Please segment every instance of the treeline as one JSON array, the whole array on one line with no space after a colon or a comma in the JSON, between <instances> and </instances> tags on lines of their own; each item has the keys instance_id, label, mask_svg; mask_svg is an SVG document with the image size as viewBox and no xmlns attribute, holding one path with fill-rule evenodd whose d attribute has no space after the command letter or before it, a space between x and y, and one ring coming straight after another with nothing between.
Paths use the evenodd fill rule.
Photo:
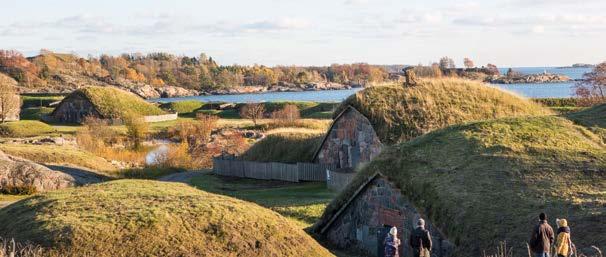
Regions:
<instances>
[{"instance_id":1,"label":"treeline","mask_svg":"<svg viewBox=\"0 0 606 257\"><path fill-rule=\"evenodd\" d=\"M58 54L43 49L38 56L27 58L17 51L7 50L0 50L0 72L7 74L24 86L43 86L56 78L56 75L82 75L104 81L142 83L154 86L170 85L199 90L205 90L238 86L269 86L281 82L285 83L300 84L316 82L328 82L364 85L368 83L375 83L382 82L388 79L388 73L384 67L361 63L340 65L336 64L324 67L279 66L271 67L260 65L245 66L241 65L219 65L213 58L203 54L196 57L180 56L164 53L136 54L123 54L118 56L102 55L98 57L89 56L85 59L72 54Z\"/></svg>"}]
</instances>

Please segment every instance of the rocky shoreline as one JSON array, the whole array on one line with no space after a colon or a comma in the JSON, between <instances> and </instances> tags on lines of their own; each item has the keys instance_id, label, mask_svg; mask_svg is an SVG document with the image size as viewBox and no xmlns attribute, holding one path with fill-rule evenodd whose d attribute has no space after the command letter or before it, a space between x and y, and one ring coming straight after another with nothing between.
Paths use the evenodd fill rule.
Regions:
<instances>
[{"instance_id":1,"label":"rocky shoreline","mask_svg":"<svg viewBox=\"0 0 606 257\"><path fill-rule=\"evenodd\" d=\"M539 74L533 74L514 76L495 76L486 78L485 82L496 84L532 84L555 83L563 83L573 81L570 77L564 75L558 74L543 73Z\"/></svg>"}]
</instances>

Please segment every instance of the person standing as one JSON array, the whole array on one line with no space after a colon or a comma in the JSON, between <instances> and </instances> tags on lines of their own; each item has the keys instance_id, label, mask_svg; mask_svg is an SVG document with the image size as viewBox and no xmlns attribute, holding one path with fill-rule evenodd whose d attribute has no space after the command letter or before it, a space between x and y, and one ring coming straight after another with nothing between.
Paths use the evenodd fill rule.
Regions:
<instances>
[{"instance_id":1,"label":"person standing","mask_svg":"<svg viewBox=\"0 0 606 257\"><path fill-rule=\"evenodd\" d=\"M551 245L554 241L554 233L552 227L548 224L547 220L547 216L544 212L539 215L539 224L537 224L532 232L531 238L529 242L530 247L536 257L550 257L549 253L550 251Z\"/></svg>"},{"instance_id":2,"label":"person standing","mask_svg":"<svg viewBox=\"0 0 606 257\"><path fill-rule=\"evenodd\" d=\"M431 236L428 230L425 229L425 221L420 218L417 222L417 226L412 232L409 239L409 244L412 248L414 257L430 257L430 252L432 247L432 243Z\"/></svg>"},{"instance_id":3,"label":"person standing","mask_svg":"<svg viewBox=\"0 0 606 257\"><path fill-rule=\"evenodd\" d=\"M396 227L392 227L389 232L384 241L384 249L385 257L399 257L399 250L398 250L401 243L399 238L397 236L397 229Z\"/></svg>"},{"instance_id":4,"label":"person standing","mask_svg":"<svg viewBox=\"0 0 606 257\"><path fill-rule=\"evenodd\" d=\"M555 253L559 257L567 257L572 255L573 247L571 239L570 229L566 219L559 219L556 221L558 225L558 229L556 234Z\"/></svg>"}]
</instances>

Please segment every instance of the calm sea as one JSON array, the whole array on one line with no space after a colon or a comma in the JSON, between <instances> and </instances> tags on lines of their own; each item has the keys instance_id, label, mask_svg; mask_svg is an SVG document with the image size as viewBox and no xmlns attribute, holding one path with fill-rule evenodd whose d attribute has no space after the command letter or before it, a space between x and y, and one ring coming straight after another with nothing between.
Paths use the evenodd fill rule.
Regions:
<instances>
[{"instance_id":1,"label":"calm sea","mask_svg":"<svg viewBox=\"0 0 606 257\"><path fill-rule=\"evenodd\" d=\"M339 102L361 89L351 89L349 90L315 91L295 92L273 92L254 94L222 95L200 96L155 99L149 100L155 102L170 102L188 100L197 100L207 102L255 102L292 101ZM573 94L575 82L568 83L525 84L512 84L504 85L498 84L494 85L503 89L514 92L520 95L532 98L546 98L571 97ZM526 74L547 72L567 75L573 79L580 79L584 73L588 72L592 69L586 68L565 68L543 67L516 67L512 70ZM501 68L501 73L506 73L509 68Z\"/></svg>"}]
</instances>

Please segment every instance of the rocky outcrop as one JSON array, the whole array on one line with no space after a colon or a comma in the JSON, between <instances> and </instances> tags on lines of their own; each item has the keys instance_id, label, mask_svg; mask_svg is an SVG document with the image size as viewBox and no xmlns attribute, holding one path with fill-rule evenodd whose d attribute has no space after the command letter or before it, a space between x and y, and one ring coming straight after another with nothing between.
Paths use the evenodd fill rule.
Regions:
<instances>
[{"instance_id":1,"label":"rocky outcrop","mask_svg":"<svg viewBox=\"0 0 606 257\"><path fill-rule=\"evenodd\" d=\"M182 97L189 96L195 96L199 95L199 92L195 90L187 89L181 87L169 86L164 86L156 88L156 89L162 98Z\"/></svg>"},{"instance_id":2,"label":"rocky outcrop","mask_svg":"<svg viewBox=\"0 0 606 257\"><path fill-rule=\"evenodd\" d=\"M559 74L542 73L540 74L534 74L514 76L499 76L487 77L486 82L497 84L508 84L529 83L533 84L546 83L556 83L567 82L571 81L571 78L567 76Z\"/></svg>"},{"instance_id":3,"label":"rocky outcrop","mask_svg":"<svg viewBox=\"0 0 606 257\"><path fill-rule=\"evenodd\" d=\"M74 186L77 184L76 180L72 177L64 173L52 170L46 167L24 159L9 156L1 152L0 153L0 191L10 190L8 189L27 190L40 192L59 189Z\"/></svg>"},{"instance_id":4,"label":"rocky outcrop","mask_svg":"<svg viewBox=\"0 0 606 257\"><path fill-rule=\"evenodd\" d=\"M136 94L143 98L147 99L160 98L161 96L159 92L153 87L151 85L145 84L145 85L138 87L136 87L130 90L131 92Z\"/></svg>"}]
</instances>

